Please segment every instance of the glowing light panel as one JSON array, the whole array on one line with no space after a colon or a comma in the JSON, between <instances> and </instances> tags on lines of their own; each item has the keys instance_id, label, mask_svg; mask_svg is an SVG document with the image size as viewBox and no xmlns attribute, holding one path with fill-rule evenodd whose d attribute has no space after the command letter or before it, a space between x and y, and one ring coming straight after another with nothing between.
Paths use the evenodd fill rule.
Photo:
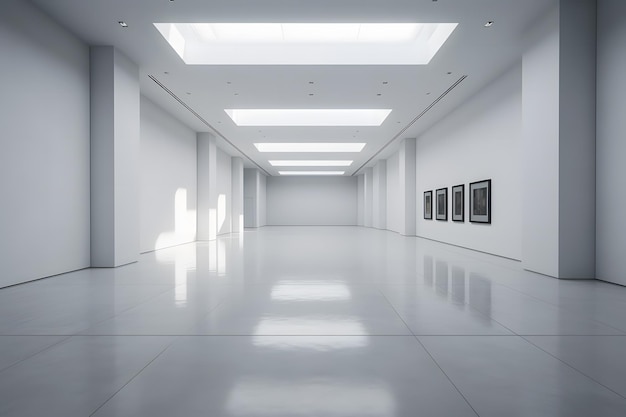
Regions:
<instances>
[{"instance_id":1,"label":"glowing light panel","mask_svg":"<svg viewBox=\"0 0 626 417\"><path fill-rule=\"evenodd\" d=\"M237 126L305 126L309 127L314 126L380 126L391 112L391 109L226 109L224 110Z\"/></svg>"},{"instance_id":2,"label":"glowing light panel","mask_svg":"<svg viewBox=\"0 0 626 417\"><path fill-rule=\"evenodd\" d=\"M267 161L273 166L282 167L338 167L349 166L354 162L351 160L271 160Z\"/></svg>"},{"instance_id":3,"label":"glowing light panel","mask_svg":"<svg viewBox=\"0 0 626 417\"><path fill-rule=\"evenodd\" d=\"M345 174L345 171L279 171L279 175L288 176L311 176L315 175L324 176L340 176Z\"/></svg>"},{"instance_id":4,"label":"glowing light panel","mask_svg":"<svg viewBox=\"0 0 626 417\"><path fill-rule=\"evenodd\" d=\"M259 152L282 152L290 153L309 152L315 153L338 152L361 152L366 143L347 143L325 142L323 143L256 143L254 144Z\"/></svg>"}]
</instances>

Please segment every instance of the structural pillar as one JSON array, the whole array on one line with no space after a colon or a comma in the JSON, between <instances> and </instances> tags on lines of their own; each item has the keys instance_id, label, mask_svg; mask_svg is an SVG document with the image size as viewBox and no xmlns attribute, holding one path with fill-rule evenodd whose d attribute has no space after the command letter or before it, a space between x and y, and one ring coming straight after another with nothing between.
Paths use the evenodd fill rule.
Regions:
<instances>
[{"instance_id":1,"label":"structural pillar","mask_svg":"<svg viewBox=\"0 0 626 417\"><path fill-rule=\"evenodd\" d=\"M244 229L244 173L243 160L239 157L233 157L232 159L231 168L232 172L231 176L232 196L231 200L232 220L232 233L242 233Z\"/></svg>"},{"instance_id":2,"label":"structural pillar","mask_svg":"<svg viewBox=\"0 0 626 417\"><path fill-rule=\"evenodd\" d=\"M140 107L139 71L138 66L112 46L98 46L90 48L91 144L91 267L115 267L137 261L140 253L139 208L139 173Z\"/></svg>"},{"instance_id":3,"label":"structural pillar","mask_svg":"<svg viewBox=\"0 0 626 417\"><path fill-rule=\"evenodd\" d=\"M595 278L595 176L596 58L596 0L560 0L552 11L529 32L528 46L523 57L523 90L522 94L523 122L523 212L522 261L525 269L559 278Z\"/></svg>"},{"instance_id":4,"label":"structural pillar","mask_svg":"<svg viewBox=\"0 0 626 417\"><path fill-rule=\"evenodd\" d=\"M216 240L217 235L217 152L216 139L214 135L210 133L197 133L197 140L197 240L202 241Z\"/></svg>"}]
</instances>

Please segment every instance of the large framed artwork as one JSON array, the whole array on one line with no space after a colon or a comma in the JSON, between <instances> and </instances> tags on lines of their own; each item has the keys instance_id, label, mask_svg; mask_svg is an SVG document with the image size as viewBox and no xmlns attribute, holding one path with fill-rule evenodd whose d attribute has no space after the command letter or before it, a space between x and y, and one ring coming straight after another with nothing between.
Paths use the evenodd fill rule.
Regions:
<instances>
[{"instance_id":1,"label":"large framed artwork","mask_svg":"<svg viewBox=\"0 0 626 417\"><path fill-rule=\"evenodd\" d=\"M424 205L423 209L424 213L424 219L431 220L432 220L432 195L433 193L431 189L430 191L428 191L424 192Z\"/></svg>"},{"instance_id":2,"label":"large framed artwork","mask_svg":"<svg viewBox=\"0 0 626 417\"><path fill-rule=\"evenodd\" d=\"M464 185L459 185L452 187L452 221L457 222L464 222Z\"/></svg>"},{"instance_id":3,"label":"large framed artwork","mask_svg":"<svg viewBox=\"0 0 626 417\"><path fill-rule=\"evenodd\" d=\"M470 199L470 222L477 223L491 223L491 179L470 183L469 187Z\"/></svg>"},{"instance_id":4,"label":"large framed artwork","mask_svg":"<svg viewBox=\"0 0 626 417\"><path fill-rule=\"evenodd\" d=\"M436 219L438 220L447 221L448 219L447 214L448 210L447 205L448 201L448 187L445 188L437 189L435 193L436 205Z\"/></svg>"}]
</instances>

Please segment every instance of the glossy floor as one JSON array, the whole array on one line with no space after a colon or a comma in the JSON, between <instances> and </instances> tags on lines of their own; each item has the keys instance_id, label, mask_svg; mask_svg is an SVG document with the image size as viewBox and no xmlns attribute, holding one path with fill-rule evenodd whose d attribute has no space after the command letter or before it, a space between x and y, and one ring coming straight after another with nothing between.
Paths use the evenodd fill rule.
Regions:
<instances>
[{"instance_id":1,"label":"glossy floor","mask_svg":"<svg viewBox=\"0 0 626 417\"><path fill-rule=\"evenodd\" d=\"M0 290L0 416L274 416L495 416L626 416L626 288L595 281L561 281L523 271L517 262L417 238L408 238L389 232L353 227L268 227L208 243L193 243L142 255L138 263L119 268L84 270Z\"/></svg>"}]
</instances>

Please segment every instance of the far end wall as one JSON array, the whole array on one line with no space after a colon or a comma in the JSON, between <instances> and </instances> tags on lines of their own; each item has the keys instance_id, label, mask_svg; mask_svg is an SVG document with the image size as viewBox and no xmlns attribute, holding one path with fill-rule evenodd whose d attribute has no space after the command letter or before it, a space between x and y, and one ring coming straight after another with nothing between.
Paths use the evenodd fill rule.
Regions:
<instances>
[{"instance_id":1,"label":"far end wall","mask_svg":"<svg viewBox=\"0 0 626 417\"><path fill-rule=\"evenodd\" d=\"M357 225L357 177L267 177L267 224L272 225Z\"/></svg>"}]
</instances>

